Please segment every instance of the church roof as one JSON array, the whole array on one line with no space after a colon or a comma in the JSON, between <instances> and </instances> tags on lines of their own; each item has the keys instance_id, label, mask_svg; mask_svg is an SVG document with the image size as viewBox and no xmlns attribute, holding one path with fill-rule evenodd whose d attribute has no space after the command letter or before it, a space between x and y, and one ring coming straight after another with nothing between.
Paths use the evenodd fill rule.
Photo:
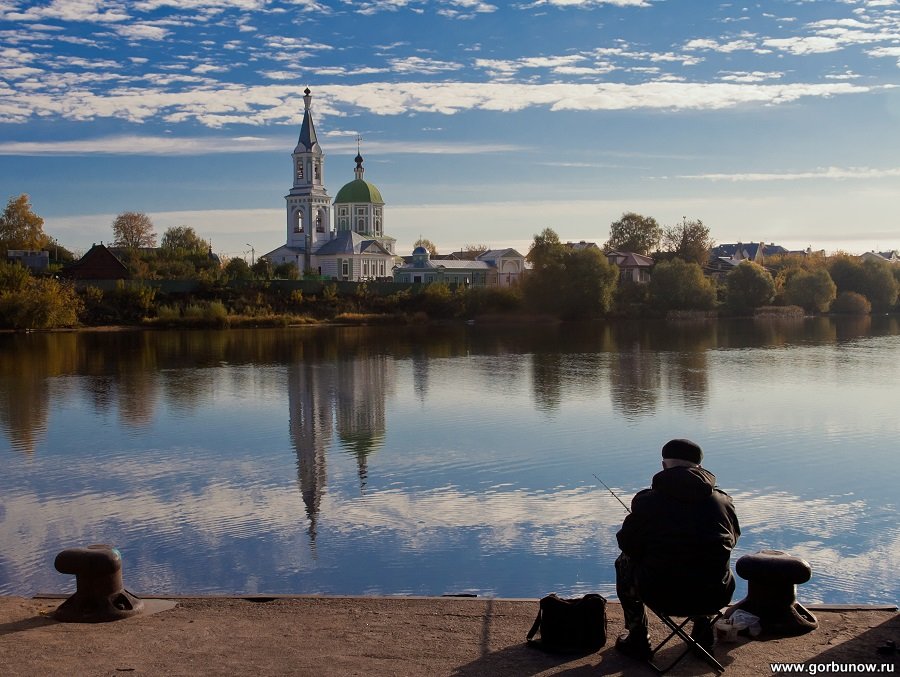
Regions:
<instances>
[{"instance_id":1,"label":"church roof","mask_svg":"<svg viewBox=\"0 0 900 677\"><path fill-rule=\"evenodd\" d=\"M384 201L377 187L363 179L356 179L342 186L333 201L334 204L345 203L367 203L383 205Z\"/></svg>"},{"instance_id":2,"label":"church roof","mask_svg":"<svg viewBox=\"0 0 900 677\"><path fill-rule=\"evenodd\" d=\"M338 231L334 238L323 244L314 254L319 255L362 254L378 254L391 256L389 252L376 240L359 234L353 231Z\"/></svg>"},{"instance_id":3,"label":"church roof","mask_svg":"<svg viewBox=\"0 0 900 677\"><path fill-rule=\"evenodd\" d=\"M295 152L303 150L308 151L312 151L318 149L318 145L316 133L310 108L311 92L307 87L304 99L305 107L303 120L297 146Z\"/></svg>"}]
</instances>

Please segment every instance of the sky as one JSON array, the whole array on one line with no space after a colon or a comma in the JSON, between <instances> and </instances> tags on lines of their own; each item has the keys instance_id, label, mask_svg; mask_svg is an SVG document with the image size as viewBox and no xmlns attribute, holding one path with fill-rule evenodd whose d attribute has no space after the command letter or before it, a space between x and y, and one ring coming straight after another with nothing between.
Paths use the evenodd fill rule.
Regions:
<instances>
[{"instance_id":1,"label":"sky","mask_svg":"<svg viewBox=\"0 0 900 677\"><path fill-rule=\"evenodd\" d=\"M773 0L737 3L690 0L140 0L0 0L0 199L27 193L47 232L75 252L112 239L111 222L122 211L146 212L160 235L170 226L190 225L224 256L258 256L286 242L285 196L292 183L291 158L302 120L304 88L312 89L314 120L325 157L324 181L331 196L352 179L358 136L367 174L386 200L385 232L397 239L397 253L409 254L417 237L429 238L444 253L472 243L527 250L535 234L550 226L563 240L605 242L611 223L629 210L653 217L663 226L701 218L717 243L770 241L787 247L852 251L900 249L900 0Z\"/></svg>"}]
</instances>

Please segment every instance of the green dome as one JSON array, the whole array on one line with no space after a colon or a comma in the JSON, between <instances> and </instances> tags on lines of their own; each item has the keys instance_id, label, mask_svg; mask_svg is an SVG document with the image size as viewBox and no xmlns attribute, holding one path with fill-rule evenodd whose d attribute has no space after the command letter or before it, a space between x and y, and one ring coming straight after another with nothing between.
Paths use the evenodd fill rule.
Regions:
<instances>
[{"instance_id":1,"label":"green dome","mask_svg":"<svg viewBox=\"0 0 900 677\"><path fill-rule=\"evenodd\" d=\"M370 183L362 179L355 179L342 187L338 192L334 200L334 204L343 203L363 203L384 204L384 201L377 187Z\"/></svg>"}]
</instances>

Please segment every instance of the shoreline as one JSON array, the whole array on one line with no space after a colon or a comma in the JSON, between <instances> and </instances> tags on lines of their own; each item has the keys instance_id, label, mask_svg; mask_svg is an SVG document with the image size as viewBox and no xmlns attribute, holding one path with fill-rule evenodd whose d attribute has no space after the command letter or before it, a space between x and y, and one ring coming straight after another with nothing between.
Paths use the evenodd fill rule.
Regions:
<instances>
[{"instance_id":1,"label":"shoreline","mask_svg":"<svg viewBox=\"0 0 900 677\"><path fill-rule=\"evenodd\" d=\"M185 675L286 674L322 677L353 675L439 676L592 674L631 677L656 674L647 666L620 655L612 645L624 626L620 604L608 603L607 643L599 652L587 654L550 654L527 647L524 640L538 609L538 600L449 597L345 597L268 595L239 597L165 597L176 602L174 608L110 623L70 624L56 622L50 616L61 600L0 596L0 664L8 675L111 675L125 672L136 675ZM878 648L900 636L900 619L895 608L822 608L812 605L820 627L799 637L740 637L736 643L719 643L714 652L731 677L757 677L771 674L770 663L779 662L821 666L876 665L888 672L900 670L899 655L878 654ZM695 657L688 657L668 674L678 676L715 674ZM650 629L655 639L663 639L663 626L653 618ZM663 660L676 651L665 649Z\"/></svg>"}]
</instances>

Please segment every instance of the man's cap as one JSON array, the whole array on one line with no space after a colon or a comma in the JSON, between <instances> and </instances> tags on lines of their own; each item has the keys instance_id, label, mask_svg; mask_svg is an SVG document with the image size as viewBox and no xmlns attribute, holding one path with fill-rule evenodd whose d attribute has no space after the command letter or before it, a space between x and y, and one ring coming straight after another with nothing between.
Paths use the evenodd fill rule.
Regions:
<instances>
[{"instance_id":1,"label":"man's cap","mask_svg":"<svg viewBox=\"0 0 900 677\"><path fill-rule=\"evenodd\" d=\"M662 448L662 459L678 459L700 464L703 457L703 453L701 447L691 440L685 439L673 439L666 443Z\"/></svg>"}]
</instances>

